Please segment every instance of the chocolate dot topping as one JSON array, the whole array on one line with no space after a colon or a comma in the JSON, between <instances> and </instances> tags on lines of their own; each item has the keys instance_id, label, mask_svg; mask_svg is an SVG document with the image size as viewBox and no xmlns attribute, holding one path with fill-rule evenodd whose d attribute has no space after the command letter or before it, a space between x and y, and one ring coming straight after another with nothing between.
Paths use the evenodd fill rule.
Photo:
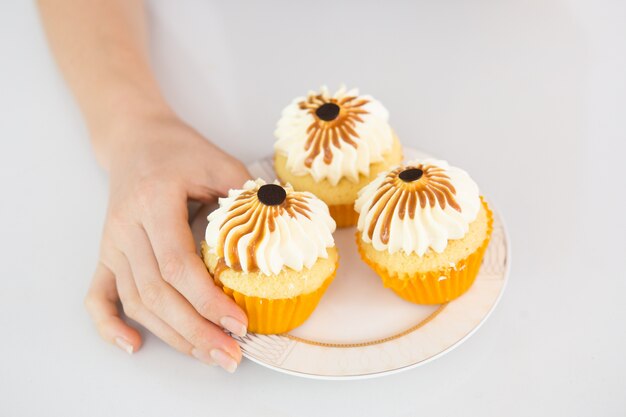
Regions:
<instances>
[{"instance_id":1,"label":"chocolate dot topping","mask_svg":"<svg viewBox=\"0 0 626 417\"><path fill-rule=\"evenodd\" d=\"M258 189L257 194L259 201L265 205L269 206L273 206L282 204L286 198L286 192L284 188L278 185L274 184L265 184Z\"/></svg>"},{"instance_id":2,"label":"chocolate dot topping","mask_svg":"<svg viewBox=\"0 0 626 417\"><path fill-rule=\"evenodd\" d=\"M412 182L418 180L422 177L423 173L422 169L416 168L409 168L399 173L399 177L402 181L407 182Z\"/></svg>"},{"instance_id":3,"label":"chocolate dot topping","mask_svg":"<svg viewBox=\"0 0 626 417\"><path fill-rule=\"evenodd\" d=\"M331 121L336 119L340 112L340 108L337 104L333 103L326 103L317 108L315 112L318 118L325 121Z\"/></svg>"}]
</instances>

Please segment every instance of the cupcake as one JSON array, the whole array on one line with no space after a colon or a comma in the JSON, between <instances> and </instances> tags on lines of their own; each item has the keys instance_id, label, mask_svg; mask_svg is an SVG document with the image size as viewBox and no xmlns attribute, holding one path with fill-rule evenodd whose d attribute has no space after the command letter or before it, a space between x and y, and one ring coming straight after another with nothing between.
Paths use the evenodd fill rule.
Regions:
<instances>
[{"instance_id":1,"label":"cupcake","mask_svg":"<svg viewBox=\"0 0 626 417\"><path fill-rule=\"evenodd\" d=\"M270 334L287 332L303 323L311 314L334 277L338 263L338 256L332 234L335 229L335 224L325 204L309 192L295 192L290 185L267 184L261 179L246 181L242 190L229 190L228 197L219 199L219 207L208 216L208 224L202 248L203 259L216 284L244 310L248 317L248 330L255 333Z\"/></svg>"},{"instance_id":2,"label":"cupcake","mask_svg":"<svg viewBox=\"0 0 626 417\"><path fill-rule=\"evenodd\" d=\"M420 304L439 304L455 299L469 289L477 275L492 232L492 214L487 204L480 195L478 187L465 171L448 165L445 161L429 159L420 161L414 161L381 174L372 182L362 189L354 206L359 213L357 232L357 244L361 257L382 279L384 285L406 300Z\"/></svg>"},{"instance_id":3,"label":"cupcake","mask_svg":"<svg viewBox=\"0 0 626 417\"><path fill-rule=\"evenodd\" d=\"M297 98L283 110L275 132L275 170L281 181L292 184L295 190L312 192L328 205L331 215L340 227L356 225L358 215L354 210L354 204L359 190L382 172L401 162L402 158L401 146L393 130L388 123L388 111L373 97L359 94L357 89L348 90L343 87L332 96L324 86L320 92L311 92L305 97Z\"/></svg>"}]
</instances>

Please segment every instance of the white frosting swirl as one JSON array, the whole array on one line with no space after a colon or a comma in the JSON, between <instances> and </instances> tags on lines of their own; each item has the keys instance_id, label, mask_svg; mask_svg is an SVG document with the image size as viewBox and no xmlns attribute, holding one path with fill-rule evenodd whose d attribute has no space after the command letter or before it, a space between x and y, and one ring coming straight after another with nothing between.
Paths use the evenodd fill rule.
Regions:
<instances>
[{"instance_id":1,"label":"white frosting swirl","mask_svg":"<svg viewBox=\"0 0 626 417\"><path fill-rule=\"evenodd\" d=\"M372 244L375 249L381 251L386 250L391 253L401 250L408 254L415 253L421 257L430 248L438 253L444 252L449 240L463 238L469 229L469 224L476 219L481 206L478 186L464 170L451 166L445 161L428 159L408 162L403 168L396 168L378 175L376 179L362 189L355 203L355 210L360 213L357 227L363 241ZM446 204L443 209L440 203L420 205L419 199L414 199L414 216L410 216L406 207L402 216L402 204L388 204L393 198L389 200L382 210L382 214L377 212L378 207L376 199L380 196L379 190L387 182L392 184L390 193L399 193L411 187L398 178L396 174L406 167L425 167L427 166L442 168L447 178L446 183L451 184L455 190L453 198L460 210L455 209L452 204ZM385 226L384 220L389 210L393 210L387 233L382 233ZM395 200L408 204L412 199L408 198ZM368 233L374 221L373 233Z\"/></svg>"},{"instance_id":2,"label":"white frosting swirl","mask_svg":"<svg viewBox=\"0 0 626 417\"><path fill-rule=\"evenodd\" d=\"M385 154L389 153L393 143L393 132L388 123L388 112L379 101L368 95L359 96L358 89L348 90L343 86L332 96L326 87L322 87L320 92L309 92L307 97L298 97L282 111L282 116L278 122L275 134L277 140L274 147L277 153L287 156L287 168L296 175L310 175L317 181L326 179L335 186L341 178L345 177L354 182L358 182L359 174L369 176L370 164L382 161ZM356 99L347 101L342 108L343 114L351 112L351 104L363 99L367 102L358 108L366 112L357 114L359 119L349 125L354 134L349 135L356 146L341 140L334 143L329 140L328 145L333 158L329 161L325 159L325 155L322 151L314 157L311 164L306 163L311 153L305 148L312 132L311 128L313 124L319 121L312 106L321 102L340 102L354 96ZM302 103L310 103L309 108L303 108Z\"/></svg>"},{"instance_id":3,"label":"white frosting swirl","mask_svg":"<svg viewBox=\"0 0 626 417\"><path fill-rule=\"evenodd\" d=\"M281 206L264 206L258 199L256 192L266 182L261 179L247 181L242 190L230 190L227 197L219 199L219 207L209 214L205 237L210 253L227 253L224 257L225 264L231 268L239 268L245 272L258 270L267 275L278 274L285 266L298 271L312 267L318 258L328 258L327 248L334 246L333 232L336 226L326 205L312 194L307 192L295 192L289 184L283 186L288 197ZM246 203L245 212L256 212L258 216L251 216L245 221L245 215L237 217L231 210L241 206L242 201ZM223 230L226 221L233 218L235 226ZM230 256L229 247L234 246L234 256ZM263 218L263 208L268 214ZM253 256L247 251L251 248Z\"/></svg>"}]
</instances>

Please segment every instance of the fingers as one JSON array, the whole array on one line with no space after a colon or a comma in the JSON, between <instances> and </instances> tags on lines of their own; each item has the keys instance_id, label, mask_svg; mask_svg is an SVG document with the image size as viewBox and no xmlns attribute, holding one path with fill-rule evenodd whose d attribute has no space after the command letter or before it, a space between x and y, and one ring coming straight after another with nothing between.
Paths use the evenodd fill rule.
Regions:
<instances>
[{"instance_id":1,"label":"fingers","mask_svg":"<svg viewBox=\"0 0 626 417\"><path fill-rule=\"evenodd\" d=\"M133 277L137 287L138 293L143 305L167 324L174 329L199 351L209 355L218 362L227 362L224 368L230 371L234 370L241 359L241 352L237 343L219 328L202 317L183 296L162 280L161 275L147 236L140 227L126 230L123 250L128 259ZM222 350L221 354L215 351Z\"/></svg>"},{"instance_id":2,"label":"fingers","mask_svg":"<svg viewBox=\"0 0 626 417\"><path fill-rule=\"evenodd\" d=\"M221 195L226 195L230 189L236 189L241 188L244 183L252 177L243 163L229 155L224 155L224 163L212 165L220 167L217 169L212 167L208 174L206 181L207 184L213 184L217 192Z\"/></svg>"},{"instance_id":3,"label":"fingers","mask_svg":"<svg viewBox=\"0 0 626 417\"><path fill-rule=\"evenodd\" d=\"M229 189L236 189L241 188L244 183L252 177L246 167L240 161L236 160L234 163L230 164L225 170L221 172L220 180L217 184L221 184L221 189L222 195L226 195Z\"/></svg>"},{"instance_id":4,"label":"fingers","mask_svg":"<svg viewBox=\"0 0 626 417\"><path fill-rule=\"evenodd\" d=\"M120 259L116 262L117 266L116 283L121 301L126 315L132 319L140 323L152 333L177 350L187 355L191 354L193 347L190 343L170 326L164 322L147 309L142 303L136 286L133 280L130 267L127 261L121 253Z\"/></svg>"},{"instance_id":5,"label":"fingers","mask_svg":"<svg viewBox=\"0 0 626 417\"><path fill-rule=\"evenodd\" d=\"M189 185L187 192L188 198L206 203L214 203L217 197L227 195L230 189L240 189L246 181L252 179L251 175L245 167L239 163L236 167L228 167L223 170L212 169L207 183L214 184L210 187L200 182Z\"/></svg>"},{"instance_id":6,"label":"fingers","mask_svg":"<svg viewBox=\"0 0 626 417\"><path fill-rule=\"evenodd\" d=\"M214 283L203 262L196 254L194 240L186 218L186 207L182 199L180 203L170 200L169 204L157 204L147 217L145 224L145 229L155 254L161 274L165 280L188 300L197 312L214 323L219 324L231 332L242 337L246 335L247 318L244 312L227 296Z\"/></svg>"},{"instance_id":7,"label":"fingers","mask_svg":"<svg viewBox=\"0 0 626 417\"><path fill-rule=\"evenodd\" d=\"M103 339L115 344L128 353L131 354L139 349L141 345L141 337L138 331L128 325L120 318L117 303L118 299L115 278L112 272L105 266L101 263L99 263L96 270L89 290L84 301L86 307L96 326L98 331Z\"/></svg>"}]
</instances>

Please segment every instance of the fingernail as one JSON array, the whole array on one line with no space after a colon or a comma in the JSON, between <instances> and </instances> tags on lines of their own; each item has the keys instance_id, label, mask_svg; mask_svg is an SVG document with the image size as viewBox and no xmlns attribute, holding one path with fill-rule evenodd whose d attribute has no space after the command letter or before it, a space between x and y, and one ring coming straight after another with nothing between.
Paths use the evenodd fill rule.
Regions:
<instances>
[{"instance_id":1,"label":"fingernail","mask_svg":"<svg viewBox=\"0 0 626 417\"><path fill-rule=\"evenodd\" d=\"M225 370L230 373L232 373L236 370L237 366L237 362L229 355L223 351L219 349L211 349L210 354L211 358L220 366Z\"/></svg>"},{"instance_id":2,"label":"fingernail","mask_svg":"<svg viewBox=\"0 0 626 417\"><path fill-rule=\"evenodd\" d=\"M207 353L198 349L194 348L191 352L194 357L204 363L211 366L215 366L216 364L211 357L210 354Z\"/></svg>"},{"instance_id":3,"label":"fingernail","mask_svg":"<svg viewBox=\"0 0 626 417\"><path fill-rule=\"evenodd\" d=\"M230 316L226 316L221 318L220 322L223 327L232 333L238 336L243 337L247 334L247 328L243 323L236 319Z\"/></svg>"},{"instance_id":4,"label":"fingernail","mask_svg":"<svg viewBox=\"0 0 626 417\"><path fill-rule=\"evenodd\" d=\"M115 340L116 345L123 350L129 354L132 354L134 350L133 346L125 339L121 337L116 337Z\"/></svg>"}]
</instances>

